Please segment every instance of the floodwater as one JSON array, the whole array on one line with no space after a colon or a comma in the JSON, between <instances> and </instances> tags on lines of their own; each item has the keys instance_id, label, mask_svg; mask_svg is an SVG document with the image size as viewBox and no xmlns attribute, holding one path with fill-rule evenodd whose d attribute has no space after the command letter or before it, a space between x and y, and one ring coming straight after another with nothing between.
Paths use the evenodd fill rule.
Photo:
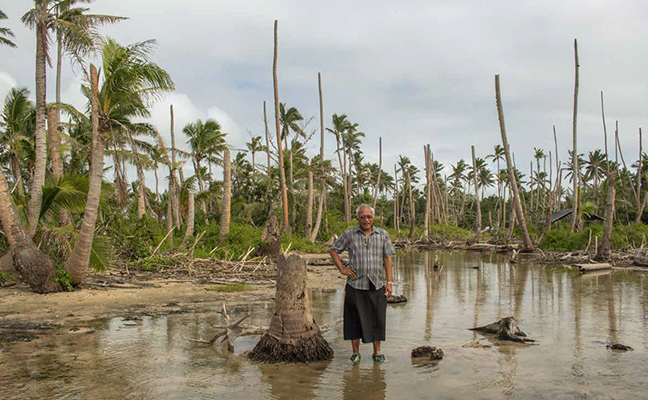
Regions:
<instances>
[{"instance_id":1,"label":"floodwater","mask_svg":"<svg viewBox=\"0 0 648 400\"><path fill-rule=\"evenodd\" d=\"M336 353L333 361L303 365L264 365L248 361L243 353L252 349L259 337L243 337L236 341L235 354L227 354L223 348L192 343L184 338L208 338L215 332L208 322L221 323L220 314L188 314L129 321L118 318L93 323L94 334L72 334L67 326L30 343L0 344L0 398L17 399L414 399L634 399L647 397L648 297L645 274L623 271L581 276L574 270L537 265L509 265L502 255L458 252L414 252L395 258L395 292L411 299L406 305L389 305L387 340L382 346L388 360L382 364L373 364L370 345L361 345L362 363L354 366L349 360L351 343L343 341L341 324L324 334ZM540 344L530 345L501 342L466 329L486 324L507 316L514 316L523 330ZM331 292L312 291L313 315L322 324L341 318L342 290ZM252 304L229 311L233 319L250 312L249 325L268 325L273 304ZM445 354L443 361L427 363L411 362L410 349L423 345L441 346ZM614 352L606 349L606 342L618 342L634 347L634 352ZM436 253L444 269L437 273L430 267ZM462 347L473 340L490 347Z\"/></svg>"}]
</instances>

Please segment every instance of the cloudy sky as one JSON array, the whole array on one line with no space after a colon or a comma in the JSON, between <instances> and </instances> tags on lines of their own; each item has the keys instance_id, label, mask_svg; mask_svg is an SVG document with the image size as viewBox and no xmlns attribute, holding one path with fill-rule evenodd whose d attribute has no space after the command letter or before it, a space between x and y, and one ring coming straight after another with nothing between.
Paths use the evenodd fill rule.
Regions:
<instances>
[{"instance_id":1,"label":"cloudy sky","mask_svg":"<svg viewBox=\"0 0 648 400\"><path fill-rule=\"evenodd\" d=\"M500 141L494 93L494 74L500 74L509 140L520 169L527 174L534 147L553 151L552 125L556 125L560 159L564 161L571 143L574 78L574 38L578 38L580 63L579 154L604 147L599 94L604 91L608 132L613 132L616 119L626 161L638 159L638 129L646 122L648 54L642 50L648 39L644 16L648 15L648 2L640 0L542 0L364 1L310 0L306 1L120 0L98 0L90 7L93 12L126 16L131 19L101 31L124 44L155 38L159 43L153 60L170 72L178 89L154 107L151 120L169 141L169 103L176 110L176 131L195 119L213 117L220 121L234 147L242 147L251 134L263 135L262 101L268 101L269 118L273 117L272 59L274 19L279 20L279 100L299 109L304 117L315 117L310 126L319 127L317 73L322 72L325 121L328 127L333 113L345 114L367 134L362 146L367 161L378 162L378 137L383 137L384 170L391 172L399 154L408 156L423 170L423 144L430 143L436 159L446 164L470 158L470 146L475 144L478 156L487 156ZM5 0L0 6L10 19L1 23L15 32L18 49L0 47L0 97L12 86L34 88L35 36L18 19L34 3L28 0ZM64 76L64 102L81 103L78 78L66 64ZM334 137L327 133L326 158L334 158ZM48 101L54 99L52 70L48 71ZM309 143L310 151L315 155L318 143Z\"/></svg>"}]
</instances>

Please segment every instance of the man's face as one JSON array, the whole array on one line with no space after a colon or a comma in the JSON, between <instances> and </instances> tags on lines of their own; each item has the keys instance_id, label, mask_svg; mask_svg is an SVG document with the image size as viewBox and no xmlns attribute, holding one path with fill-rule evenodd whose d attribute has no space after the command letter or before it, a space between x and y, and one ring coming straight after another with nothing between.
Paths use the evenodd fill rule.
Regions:
<instances>
[{"instance_id":1,"label":"man's face","mask_svg":"<svg viewBox=\"0 0 648 400\"><path fill-rule=\"evenodd\" d=\"M372 213L370 208L364 207L362 208L361 208L357 216L358 222L359 220L360 227L364 230L370 229L373 223L373 219L374 217Z\"/></svg>"}]
</instances>

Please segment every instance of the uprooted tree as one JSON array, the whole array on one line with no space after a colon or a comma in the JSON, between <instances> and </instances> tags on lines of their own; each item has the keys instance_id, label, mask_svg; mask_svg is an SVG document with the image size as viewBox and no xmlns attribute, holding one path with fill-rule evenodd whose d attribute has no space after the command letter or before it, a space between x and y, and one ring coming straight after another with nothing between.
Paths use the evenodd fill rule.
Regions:
<instances>
[{"instance_id":1,"label":"uprooted tree","mask_svg":"<svg viewBox=\"0 0 648 400\"><path fill-rule=\"evenodd\" d=\"M277 287L275 299L275 312L271 319L269 328L249 355L252 360L272 363L281 362L311 362L331 359L333 355L333 350L322 336L321 331L312 316L306 282L307 275L306 262L303 258L295 254L288 256L280 254L277 259Z\"/></svg>"}]
</instances>

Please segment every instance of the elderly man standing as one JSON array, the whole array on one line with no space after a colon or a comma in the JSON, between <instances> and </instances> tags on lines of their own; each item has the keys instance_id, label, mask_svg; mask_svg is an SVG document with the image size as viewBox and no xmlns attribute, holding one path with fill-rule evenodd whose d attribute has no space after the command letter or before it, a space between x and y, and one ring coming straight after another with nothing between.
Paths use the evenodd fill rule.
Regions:
<instances>
[{"instance_id":1,"label":"elderly man standing","mask_svg":"<svg viewBox=\"0 0 648 400\"><path fill-rule=\"evenodd\" d=\"M352 341L353 354L350 359L355 363L360 362L361 358L359 351L360 338L365 343L373 342L373 354L372 359L377 362L382 362L386 359L380 350L381 342L385 340L386 317L386 296L392 295L392 256L395 252L388 234L385 230L373 226L374 218L374 211L372 207L363 203L356 211L359 226L346 230L333 244L329 252L334 263L340 272L348 277L345 289L344 316L344 339ZM347 249L349 253L349 267L343 266L340 256ZM386 283L383 277L383 268L386 275Z\"/></svg>"}]
</instances>

